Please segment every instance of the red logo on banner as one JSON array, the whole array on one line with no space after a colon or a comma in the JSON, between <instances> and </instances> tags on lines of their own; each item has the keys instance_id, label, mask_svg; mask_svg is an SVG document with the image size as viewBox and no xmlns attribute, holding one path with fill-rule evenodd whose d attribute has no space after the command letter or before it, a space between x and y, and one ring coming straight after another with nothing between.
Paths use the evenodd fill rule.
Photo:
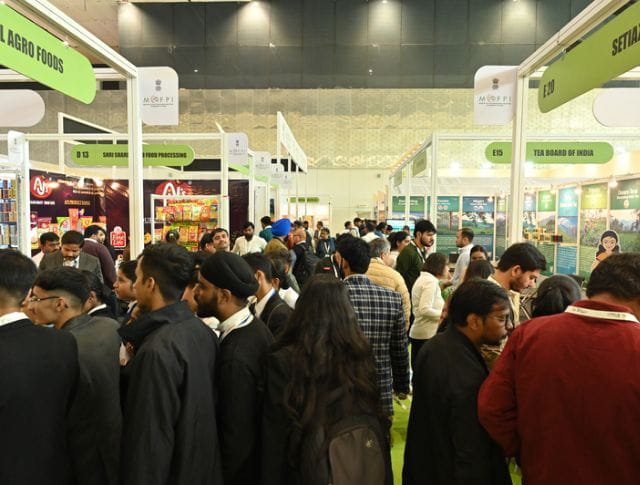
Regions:
<instances>
[{"instance_id":1,"label":"red logo on banner","mask_svg":"<svg viewBox=\"0 0 640 485\"><path fill-rule=\"evenodd\" d=\"M127 236L126 232L124 232L120 226L116 226L110 234L110 242L112 247L116 249L122 249L126 247L127 243Z\"/></svg>"},{"instance_id":2,"label":"red logo on banner","mask_svg":"<svg viewBox=\"0 0 640 485\"><path fill-rule=\"evenodd\" d=\"M155 194L165 196L170 196L193 195L192 187L188 183L175 181L165 181L158 185L155 190Z\"/></svg>"},{"instance_id":3,"label":"red logo on banner","mask_svg":"<svg viewBox=\"0 0 640 485\"><path fill-rule=\"evenodd\" d=\"M30 180L30 191L33 196L40 199L46 199L52 194L53 190L50 186L47 179L43 176L33 176Z\"/></svg>"}]
</instances>

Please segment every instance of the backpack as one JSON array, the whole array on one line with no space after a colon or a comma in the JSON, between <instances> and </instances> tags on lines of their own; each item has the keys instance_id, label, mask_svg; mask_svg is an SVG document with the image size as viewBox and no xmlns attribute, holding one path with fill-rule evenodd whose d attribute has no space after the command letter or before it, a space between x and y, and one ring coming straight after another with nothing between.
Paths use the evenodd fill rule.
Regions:
<instances>
[{"instance_id":1,"label":"backpack","mask_svg":"<svg viewBox=\"0 0 640 485\"><path fill-rule=\"evenodd\" d=\"M389 447L381 424L377 417L369 415L353 415L340 418L326 429L321 429L300 444L297 472L298 483L306 485L384 485L393 483Z\"/></svg>"},{"instance_id":2,"label":"backpack","mask_svg":"<svg viewBox=\"0 0 640 485\"><path fill-rule=\"evenodd\" d=\"M307 279L314 274L316 270L316 266L320 260L311 250L308 246L305 245L304 251L298 258L295 265L293 273L301 290Z\"/></svg>"}]
</instances>

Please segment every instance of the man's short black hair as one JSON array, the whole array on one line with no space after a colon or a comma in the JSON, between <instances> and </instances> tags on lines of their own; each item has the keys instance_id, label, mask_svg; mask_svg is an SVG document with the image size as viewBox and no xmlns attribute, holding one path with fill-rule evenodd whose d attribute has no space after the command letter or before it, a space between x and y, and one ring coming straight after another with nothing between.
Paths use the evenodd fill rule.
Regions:
<instances>
[{"instance_id":1,"label":"man's short black hair","mask_svg":"<svg viewBox=\"0 0 640 485\"><path fill-rule=\"evenodd\" d=\"M69 244L83 246L84 242L84 238L83 234L77 231L67 231L62 237L61 241L61 245Z\"/></svg>"},{"instance_id":2,"label":"man's short black hair","mask_svg":"<svg viewBox=\"0 0 640 485\"><path fill-rule=\"evenodd\" d=\"M519 265L523 272L539 270L544 271L547 265L545 256L534 246L529 243L524 242L522 243L516 243L508 247L500 259L497 266L498 270L505 272L514 267Z\"/></svg>"},{"instance_id":3,"label":"man's short black hair","mask_svg":"<svg viewBox=\"0 0 640 485\"><path fill-rule=\"evenodd\" d=\"M255 230L255 225L251 222L247 222L243 224L242 229L243 231L250 227Z\"/></svg>"},{"instance_id":4,"label":"man's short black hair","mask_svg":"<svg viewBox=\"0 0 640 485\"><path fill-rule=\"evenodd\" d=\"M381 232L385 231L386 227L387 229L387 224L383 222L381 222L376 226L376 230L380 231Z\"/></svg>"},{"instance_id":5,"label":"man's short black hair","mask_svg":"<svg viewBox=\"0 0 640 485\"><path fill-rule=\"evenodd\" d=\"M125 261L119 264L118 268L125 276L128 279L133 283L136 281L136 276L135 272L137 265L137 260L131 261Z\"/></svg>"},{"instance_id":6,"label":"man's short black hair","mask_svg":"<svg viewBox=\"0 0 640 485\"><path fill-rule=\"evenodd\" d=\"M302 228L303 226L302 222L298 220L294 220L292 224L292 226L298 228Z\"/></svg>"},{"instance_id":7,"label":"man's short black hair","mask_svg":"<svg viewBox=\"0 0 640 485\"><path fill-rule=\"evenodd\" d=\"M141 271L145 278L153 277L159 287L159 290L166 302L174 303L180 300L192 276L194 267L194 260L192 256L184 247L175 244L157 243L146 247L142 253L139 260Z\"/></svg>"},{"instance_id":8,"label":"man's short black hair","mask_svg":"<svg viewBox=\"0 0 640 485\"><path fill-rule=\"evenodd\" d=\"M494 305L501 305L506 308L510 308L509 297L505 290L500 286L487 280L476 279L472 279L461 284L455 291L452 296L449 308L449 318L456 326L465 327L467 324L467 317L472 314L485 318L493 311Z\"/></svg>"},{"instance_id":9,"label":"man's short black hair","mask_svg":"<svg viewBox=\"0 0 640 485\"><path fill-rule=\"evenodd\" d=\"M368 232L374 232L376 228L376 227L373 223L368 221L369 222L366 222L365 226Z\"/></svg>"},{"instance_id":10,"label":"man's short black hair","mask_svg":"<svg viewBox=\"0 0 640 485\"><path fill-rule=\"evenodd\" d=\"M260 222L266 226L268 226L272 225L272 221L270 216L263 216L260 220Z\"/></svg>"},{"instance_id":11,"label":"man's short black hair","mask_svg":"<svg viewBox=\"0 0 640 485\"><path fill-rule=\"evenodd\" d=\"M86 270L80 270L84 276L86 280L89 291L93 291L100 303L107 303L107 302L111 295L111 291L99 278L94 272Z\"/></svg>"},{"instance_id":12,"label":"man's short black hair","mask_svg":"<svg viewBox=\"0 0 640 485\"><path fill-rule=\"evenodd\" d=\"M350 224L351 226L352 222L348 220L348 222L347 220L344 224L344 228L347 229L349 226Z\"/></svg>"},{"instance_id":13,"label":"man's short black hair","mask_svg":"<svg viewBox=\"0 0 640 485\"><path fill-rule=\"evenodd\" d=\"M263 272L267 280L271 282L272 276L272 263L267 257L262 254L256 253L249 253L242 257L247 262L254 272L259 271Z\"/></svg>"},{"instance_id":14,"label":"man's short black hair","mask_svg":"<svg viewBox=\"0 0 640 485\"><path fill-rule=\"evenodd\" d=\"M214 236L222 232L226 233L228 237L229 233L226 229L220 227L216 227L211 233L212 237L212 242Z\"/></svg>"},{"instance_id":15,"label":"man's short black hair","mask_svg":"<svg viewBox=\"0 0 640 485\"><path fill-rule=\"evenodd\" d=\"M94 224L92 224L85 229L84 234L84 238L91 238L92 236L101 232L105 233L105 237L106 236L106 232L104 228L98 225Z\"/></svg>"},{"instance_id":16,"label":"man's short black hair","mask_svg":"<svg viewBox=\"0 0 640 485\"><path fill-rule=\"evenodd\" d=\"M420 220L415 224L414 231L414 237L417 237L417 233L428 233L430 232L436 234L437 231L434 225L428 220Z\"/></svg>"},{"instance_id":17,"label":"man's short black hair","mask_svg":"<svg viewBox=\"0 0 640 485\"><path fill-rule=\"evenodd\" d=\"M87 300L90 294L90 290L87 281L83 272L77 269L69 267L63 267L42 271L39 273L34 285L39 287L46 291L55 292L63 292L73 297L76 301L75 307L81 307Z\"/></svg>"},{"instance_id":18,"label":"man's short black hair","mask_svg":"<svg viewBox=\"0 0 640 485\"><path fill-rule=\"evenodd\" d=\"M3 268L0 272L0 297L5 298L12 299L14 305L19 305L26 297L36 278L37 272L37 268L32 260L18 251L11 249L2 249L0 252L0 268Z\"/></svg>"},{"instance_id":19,"label":"man's short black hair","mask_svg":"<svg viewBox=\"0 0 640 485\"><path fill-rule=\"evenodd\" d=\"M48 242L56 242L60 240L60 238L57 233L51 232L46 232L42 234L41 234L39 238L39 243L43 246Z\"/></svg>"},{"instance_id":20,"label":"man's short black hair","mask_svg":"<svg viewBox=\"0 0 640 485\"><path fill-rule=\"evenodd\" d=\"M598 264L598 265L591 274L586 290L588 298L604 293L609 293L614 297L623 300L638 300L640 297L640 253L614 253Z\"/></svg>"},{"instance_id":21,"label":"man's short black hair","mask_svg":"<svg viewBox=\"0 0 640 485\"><path fill-rule=\"evenodd\" d=\"M358 274L364 274L367 272L370 262L370 248L368 244L360 238L350 237L342 237L337 241L336 250L343 259L347 261L352 272Z\"/></svg>"},{"instance_id":22,"label":"man's short black hair","mask_svg":"<svg viewBox=\"0 0 640 485\"><path fill-rule=\"evenodd\" d=\"M472 229L467 227L464 227L460 229L460 233L462 238L467 238L470 244L473 241L474 237L474 233Z\"/></svg>"},{"instance_id":23,"label":"man's short black hair","mask_svg":"<svg viewBox=\"0 0 640 485\"><path fill-rule=\"evenodd\" d=\"M208 244L212 244L213 242L213 234L210 232L205 232L201 238L199 244L199 248L204 251L207 245Z\"/></svg>"}]
</instances>

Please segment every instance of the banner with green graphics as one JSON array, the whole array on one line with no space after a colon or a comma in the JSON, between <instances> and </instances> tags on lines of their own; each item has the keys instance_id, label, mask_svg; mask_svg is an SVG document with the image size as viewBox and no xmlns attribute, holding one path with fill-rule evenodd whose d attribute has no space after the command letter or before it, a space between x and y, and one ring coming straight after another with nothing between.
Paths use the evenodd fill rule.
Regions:
<instances>
[{"instance_id":1,"label":"banner with green graphics","mask_svg":"<svg viewBox=\"0 0 640 485\"><path fill-rule=\"evenodd\" d=\"M640 2L630 6L585 40L560 57L546 69L540 81L538 92L538 104L541 111L545 113L611 80L637 66L640 55Z\"/></svg>"},{"instance_id":2,"label":"banner with green graphics","mask_svg":"<svg viewBox=\"0 0 640 485\"><path fill-rule=\"evenodd\" d=\"M410 196L410 202L409 215L415 218L424 218L425 212L425 196ZM392 211L393 217L404 218L405 210L405 196L392 196ZM429 212L430 200L430 196L427 196L427 215Z\"/></svg>"},{"instance_id":3,"label":"banner with green graphics","mask_svg":"<svg viewBox=\"0 0 640 485\"><path fill-rule=\"evenodd\" d=\"M581 219L580 236L580 251L578 263L578 273L585 278L589 277L593 268L600 240L606 229L607 217L607 211L608 183L599 183L582 186L580 210Z\"/></svg>"},{"instance_id":4,"label":"banner with green graphics","mask_svg":"<svg viewBox=\"0 0 640 485\"><path fill-rule=\"evenodd\" d=\"M445 254L456 253L458 249L456 245L456 236L460 223L460 218L459 214L460 208L460 196L437 196L436 216L437 238L436 251Z\"/></svg>"},{"instance_id":5,"label":"banner with green graphics","mask_svg":"<svg viewBox=\"0 0 640 485\"><path fill-rule=\"evenodd\" d=\"M74 164L82 166L128 166L128 144L80 144L73 147L71 157ZM185 166L190 164L194 161L195 154L192 148L187 145L158 145L146 144L142 146L143 150L143 166Z\"/></svg>"},{"instance_id":6,"label":"banner with green graphics","mask_svg":"<svg viewBox=\"0 0 640 485\"><path fill-rule=\"evenodd\" d=\"M0 64L5 66L51 88L87 104L93 101L96 91L96 81L92 66L88 59L68 46L58 39L5 4L0 2Z\"/></svg>"},{"instance_id":7,"label":"banner with green graphics","mask_svg":"<svg viewBox=\"0 0 640 485\"><path fill-rule=\"evenodd\" d=\"M610 229L614 231L618 238L620 251L625 252L640 252L640 179L634 179L624 180L618 181L617 187L610 189Z\"/></svg>"},{"instance_id":8,"label":"banner with green graphics","mask_svg":"<svg viewBox=\"0 0 640 485\"><path fill-rule=\"evenodd\" d=\"M526 149L526 160L538 164L602 164L607 163L613 158L614 152L613 146L606 142L527 142ZM485 150L485 157L489 162L497 164L510 164L512 160L512 142L492 142Z\"/></svg>"},{"instance_id":9,"label":"banner with green graphics","mask_svg":"<svg viewBox=\"0 0 640 485\"><path fill-rule=\"evenodd\" d=\"M424 150L418 153L412 163L412 176L416 176L426 170L427 164L427 152L428 151Z\"/></svg>"}]
</instances>

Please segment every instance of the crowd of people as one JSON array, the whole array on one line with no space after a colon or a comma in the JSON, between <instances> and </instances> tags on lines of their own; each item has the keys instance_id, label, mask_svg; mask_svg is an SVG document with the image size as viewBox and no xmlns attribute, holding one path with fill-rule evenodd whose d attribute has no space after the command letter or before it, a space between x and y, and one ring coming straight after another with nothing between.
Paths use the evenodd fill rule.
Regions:
<instances>
[{"instance_id":1,"label":"crowd of people","mask_svg":"<svg viewBox=\"0 0 640 485\"><path fill-rule=\"evenodd\" d=\"M474 245L474 231L462 227L456 236L457 258L433 251L438 232L430 220L418 220L412 233L356 218L335 235L320 221L313 232L306 221L273 220L265 216L259 233L250 221L235 238L221 227L205 234L194 254L179 244L179 234L168 231L164 242L148 245L141 254L117 258L105 244L106 231L99 226L40 237L40 252L31 259L13 250L0 251L0 483L104 485L213 484L392 484L390 428L396 402L411 400L402 478L403 484L510 484L509 459L516 459L527 485L574 483L635 483L635 465L640 449L636 429L640 416L640 382L636 365L640 351L640 254L616 253L597 264L584 292L576 280L563 274L542 278L548 262L533 244L519 242L509 247L494 266L483 246Z\"/></svg>"}]
</instances>

